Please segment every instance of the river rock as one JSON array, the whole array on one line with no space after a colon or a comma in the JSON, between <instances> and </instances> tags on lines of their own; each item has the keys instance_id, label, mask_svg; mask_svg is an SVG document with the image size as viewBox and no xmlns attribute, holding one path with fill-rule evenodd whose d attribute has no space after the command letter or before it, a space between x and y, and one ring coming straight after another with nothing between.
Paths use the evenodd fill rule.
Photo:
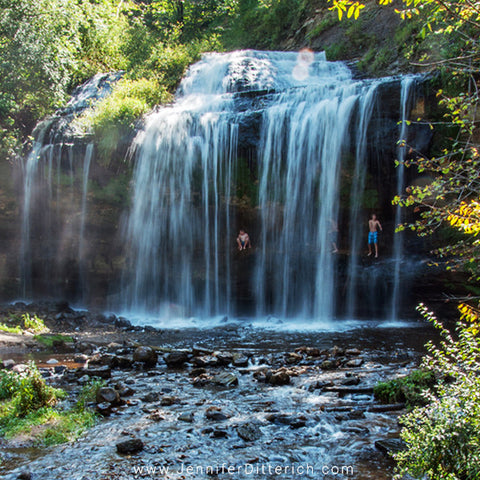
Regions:
<instances>
[{"instance_id":1,"label":"river rock","mask_svg":"<svg viewBox=\"0 0 480 480\"><path fill-rule=\"evenodd\" d=\"M286 354L286 363L289 364L294 364L298 363L303 360L303 356L301 354L293 352Z\"/></svg>"},{"instance_id":2,"label":"river rock","mask_svg":"<svg viewBox=\"0 0 480 480\"><path fill-rule=\"evenodd\" d=\"M100 404L101 403L108 403L112 405L116 405L120 404L120 396L117 390L113 388L109 387L102 387L97 390L96 397L96 402Z\"/></svg>"},{"instance_id":3,"label":"river rock","mask_svg":"<svg viewBox=\"0 0 480 480\"><path fill-rule=\"evenodd\" d=\"M107 402L97 403L96 410L103 416L108 416L111 414L112 410L112 405L109 403Z\"/></svg>"},{"instance_id":4,"label":"river rock","mask_svg":"<svg viewBox=\"0 0 480 480\"><path fill-rule=\"evenodd\" d=\"M320 368L323 370L333 370L337 368L337 364L335 361L329 360L325 360L320 364Z\"/></svg>"},{"instance_id":5,"label":"river rock","mask_svg":"<svg viewBox=\"0 0 480 480\"><path fill-rule=\"evenodd\" d=\"M359 349L355 348L350 348L345 351L345 354L348 356L358 356L362 353Z\"/></svg>"},{"instance_id":6,"label":"river rock","mask_svg":"<svg viewBox=\"0 0 480 480\"><path fill-rule=\"evenodd\" d=\"M229 418L229 416L222 412L220 408L218 407L213 406L208 408L207 409L205 413L206 418L213 421L223 421Z\"/></svg>"},{"instance_id":7,"label":"river rock","mask_svg":"<svg viewBox=\"0 0 480 480\"><path fill-rule=\"evenodd\" d=\"M157 354L151 347L145 346L140 346L134 351L133 356L133 361L141 363L148 367L152 367L156 365L158 358Z\"/></svg>"},{"instance_id":8,"label":"river rock","mask_svg":"<svg viewBox=\"0 0 480 480\"><path fill-rule=\"evenodd\" d=\"M111 369L110 367L106 365L107 366L103 366L95 367L91 368L79 369L79 374L85 374L90 376L91 377L98 377L103 379L107 379L111 378Z\"/></svg>"},{"instance_id":9,"label":"river rock","mask_svg":"<svg viewBox=\"0 0 480 480\"><path fill-rule=\"evenodd\" d=\"M235 367L243 368L248 367L248 363L249 363L248 357L241 355L239 356L234 356L232 363Z\"/></svg>"},{"instance_id":10,"label":"river rock","mask_svg":"<svg viewBox=\"0 0 480 480\"><path fill-rule=\"evenodd\" d=\"M193 362L197 367L214 367L218 365L219 363L218 358L214 356L210 355L206 356L194 357Z\"/></svg>"},{"instance_id":11,"label":"river rock","mask_svg":"<svg viewBox=\"0 0 480 480\"><path fill-rule=\"evenodd\" d=\"M232 354L228 352L218 352L214 354L214 355L217 360L218 365L221 366L226 366L230 365L233 361L233 354Z\"/></svg>"},{"instance_id":12,"label":"river rock","mask_svg":"<svg viewBox=\"0 0 480 480\"><path fill-rule=\"evenodd\" d=\"M292 428L297 429L306 426L306 418L303 416L295 416L286 414L278 413L274 413L276 414L271 414L266 417L267 420L272 423L288 425Z\"/></svg>"},{"instance_id":13,"label":"river rock","mask_svg":"<svg viewBox=\"0 0 480 480\"><path fill-rule=\"evenodd\" d=\"M6 359L8 360L4 360L0 363L2 363L2 367L3 369L12 370L15 365L15 361L12 359Z\"/></svg>"},{"instance_id":14,"label":"river rock","mask_svg":"<svg viewBox=\"0 0 480 480\"><path fill-rule=\"evenodd\" d=\"M379 440L375 441L375 447L383 453L388 455L397 453L405 449L405 443L401 439L397 438L389 438L391 439Z\"/></svg>"},{"instance_id":15,"label":"river rock","mask_svg":"<svg viewBox=\"0 0 480 480\"><path fill-rule=\"evenodd\" d=\"M190 373L189 372L189 376L193 377L197 377L203 374L207 374L205 373L207 372L205 368L201 367L202 368L196 368L192 369Z\"/></svg>"},{"instance_id":16,"label":"river rock","mask_svg":"<svg viewBox=\"0 0 480 480\"><path fill-rule=\"evenodd\" d=\"M248 442L252 442L257 440L261 438L262 434L259 426L253 423L246 423L237 427L237 433L239 437Z\"/></svg>"},{"instance_id":17,"label":"river rock","mask_svg":"<svg viewBox=\"0 0 480 480\"><path fill-rule=\"evenodd\" d=\"M355 368L359 367L363 365L364 361L362 358L354 358L356 359L352 359L346 362L345 365L348 368Z\"/></svg>"},{"instance_id":18,"label":"river rock","mask_svg":"<svg viewBox=\"0 0 480 480\"><path fill-rule=\"evenodd\" d=\"M212 382L218 385L224 386L227 387L237 386L239 382L238 378L235 374L228 372L222 372L212 377Z\"/></svg>"},{"instance_id":19,"label":"river rock","mask_svg":"<svg viewBox=\"0 0 480 480\"><path fill-rule=\"evenodd\" d=\"M161 398L160 403L161 406L170 406L176 404L180 402L179 398L172 396L165 396Z\"/></svg>"},{"instance_id":20,"label":"river rock","mask_svg":"<svg viewBox=\"0 0 480 480\"><path fill-rule=\"evenodd\" d=\"M144 445L143 441L137 438L133 438L128 440L117 443L116 446L117 452L121 454L134 454L139 452L144 449Z\"/></svg>"},{"instance_id":21,"label":"river rock","mask_svg":"<svg viewBox=\"0 0 480 480\"><path fill-rule=\"evenodd\" d=\"M148 393L142 397L141 398L142 401L147 403L151 403L156 402L160 399L160 393L158 392L153 392L153 391Z\"/></svg>"},{"instance_id":22,"label":"river rock","mask_svg":"<svg viewBox=\"0 0 480 480\"><path fill-rule=\"evenodd\" d=\"M353 376L347 378L341 382L341 385L348 386L355 386L359 384L360 382L360 378Z\"/></svg>"},{"instance_id":23,"label":"river rock","mask_svg":"<svg viewBox=\"0 0 480 480\"><path fill-rule=\"evenodd\" d=\"M181 421L189 423L192 423L194 420L194 412L183 412L178 416L178 420Z\"/></svg>"},{"instance_id":24,"label":"river rock","mask_svg":"<svg viewBox=\"0 0 480 480\"><path fill-rule=\"evenodd\" d=\"M24 471L20 473L19 474L17 477L18 480L30 480L32 479L32 475L31 472L25 471Z\"/></svg>"},{"instance_id":25,"label":"river rock","mask_svg":"<svg viewBox=\"0 0 480 480\"><path fill-rule=\"evenodd\" d=\"M290 375L284 370L277 370L279 371L269 372L271 371L266 372L266 382L272 385L280 386L283 385L288 385L290 382Z\"/></svg>"},{"instance_id":26,"label":"river rock","mask_svg":"<svg viewBox=\"0 0 480 480\"><path fill-rule=\"evenodd\" d=\"M211 437L214 438L226 438L228 435L227 431L223 429L215 428L211 434Z\"/></svg>"},{"instance_id":27,"label":"river rock","mask_svg":"<svg viewBox=\"0 0 480 480\"><path fill-rule=\"evenodd\" d=\"M183 367L184 364L189 360L189 356L187 352L183 351L175 351L170 353L166 356L164 360L168 367L173 368L178 368Z\"/></svg>"}]
</instances>

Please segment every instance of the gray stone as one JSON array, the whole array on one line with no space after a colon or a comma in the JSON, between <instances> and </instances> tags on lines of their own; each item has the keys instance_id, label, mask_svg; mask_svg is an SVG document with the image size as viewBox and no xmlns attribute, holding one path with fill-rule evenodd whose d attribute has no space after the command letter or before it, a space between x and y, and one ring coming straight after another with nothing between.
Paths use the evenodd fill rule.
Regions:
<instances>
[{"instance_id":1,"label":"gray stone","mask_svg":"<svg viewBox=\"0 0 480 480\"><path fill-rule=\"evenodd\" d=\"M323 370L332 370L337 368L337 363L331 360L325 360L320 364L320 368Z\"/></svg>"},{"instance_id":2,"label":"gray stone","mask_svg":"<svg viewBox=\"0 0 480 480\"><path fill-rule=\"evenodd\" d=\"M111 368L108 366L102 366L98 367L82 369L79 369L79 374L86 374L90 376L91 377L98 377L103 379L107 379L111 378Z\"/></svg>"},{"instance_id":3,"label":"gray stone","mask_svg":"<svg viewBox=\"0 0 480 480\"><path fill-rule=\"evenodd\" d=\"M246 441L251 442L255 441L261 438L262 434L259 426L253 423L246 423L237 427L237 433L239 437Z\"/></svg>"},{"instance_id":4,"label":"gray stone","mask_svg":"<svg viewBox=\"0 0 480 480\"><path fill-rule=\"evenodd\" d=\"M219 407L210 407L206 410L205 414L206 418L213 421L223 421L229 418L225 413L223 413Z\"/></svg>"},{"instance_id":5,"label":"gray stone","mask_svg":"<svg viewBox=\"0 0 480 480\"><path fill-rule=\"evenodd\" d=\"M389 439L379 440L375 441L375 447L383 453L388 455L397 453L405 449L405 443L401 439L397 438L391 438Z\"/></svg>"},{"instance_id":6,"label":"gray stone","mask_svg":"<svg viewBox=\"0 0 480 480\"><path fill-rule=\"evenodd\" d=\"M2 368L9 370L12 370L15 365L15 361L12 359L5 359L7 360L3 360L2 364Z\"/></svg>"},{"instance_id":7,"label":"gray stone","mask_svg":"<svg viewBox=\"0 0 480 480\"><path fill-rule=\"evenodd\" d=\"M354 358L356 359L352 359L346 362L345 365L348 368L355 368L359 367L363 365L364 361L362 358Z\"/></svg>"},{"instance_id":8,"label":"gray stone","mask_svg":"<svg viewBox=\"0 0 480 480\"><path fill-rule=\"evenodd\" d=\"M194 420L194 413L192 412L183 412L183 413L179 415L178 420L181 421L189 423L192 423Z\"/></svg>"},{"instance_id":9,"label":"gray stone","mask_svg":"<svg viewBox=\"0 0 480 480\"><path fill-rule=\"evenodd\" d=\"M137 438L133 438L128 440L117 443L116 446L117 452L121 454L134 454L139 452L144 449L144 445L143 441Z\"/></svg>"},{"instance_id":10,"label":"gray stone","mask_svg":"<svg viewBox=\"0 0 480 480\"><path fill-rule=\"evenodd\" d=\"M142 401L148 403L152 403L158 401L160 398L160 393L158 392L150 392L140 398Z\"/></svg>"},{"instance_id":11,"label":"gray stone","mask_svg":"<svg viewBox=\"0 0 480 480\"><path fill-rule=\"evenodd\" d=\"M120 404L120 396L118 392L114 388L108 387L102 387L97 390L96 397L96 402L99 404L104 403L108 403L112 405L116 405Z\"/></svg>"},{"instance_id":12,"label":"gray stone","mask_svg":"<svg viewBox=\"0 0 480 480\"><path fill-rule=\"evenodd\" d=\"M156 365L158 358L157 354L151 347L145 346L140 346L134 351L133 356L133 361L141 363L148 367L152 367Z\"/></svg>"},{"instance_id":13,"label":"gray stone","mask_svg":"<svg viewBox=\"0 0 480 480\"><path fill-rule=\"evenodd\" d=\"M288 385L290 382L290 377L287 372L281 370L279 371L273 372L269 375L267 372L266 376L266 380L269 384L279 386L284 385Z\"/></svg>"},{"instance_id":14,"label":"gray stone","mask_svg":"<svg viewBox=\"0 0 480 480\"><path fill-rule=\"evenodd\" d=\"M232 373L228 372L222 372L212 377L212 382L219 385L228 387L237 386L239 381L236 375Z\"/></svg>"},{"instance_id":15,"label":"gray stone","mask_svg":"<svg viewBox=\"0 0 480 480\"><path fill-rule=\"evenodd\" d=\"M181 351L170 352L165 358L165 361L168 367L175 368L179 368L183 366L189 359L189 356L187 352Z\"/></svg>"}]
</instances>

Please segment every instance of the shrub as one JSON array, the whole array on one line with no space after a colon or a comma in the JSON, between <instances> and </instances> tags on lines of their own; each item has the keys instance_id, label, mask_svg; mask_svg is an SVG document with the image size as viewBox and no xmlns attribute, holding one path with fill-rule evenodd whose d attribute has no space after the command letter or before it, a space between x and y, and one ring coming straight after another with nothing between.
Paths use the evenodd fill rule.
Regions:
<instances>
[{"instance_id":1,"label":"shrub","mask_svg":"<svg viewBox=\"0 0 480 480\"><path fill-rule=\"evenodd\" d=\"M402 418L403 429L401 435L407 446L405 451L398 453L395 457L398 462L398 478L407 473L421 479L425 476L431 480L478 480L480 476L480 378L478 374L478 367L480 360L480 340L478 320L469 323L462 321L458 323L456 339L425 307L419 306L420 311L438 328L443 340L438 348L431 343L427 344L428 353L423 362L423 368L433 371L441 379L434 390L424 395L429 404L417 408Z\"/></svg>"},{"instance_id":2,"label":"shrub","mask_svg":"<svg viewBox=\"0 0 480 480\"><path fill-rule=\"evenodd\" d=\"M20 375L18 382L12 396L12 400L16 415L22 417L33 411L43 407L55 405L58 399L64 397L65 393L61 390L53 388L47 385L36 367L34 363L30 363L26 372Z\"/></svg>"},{"instance_id":3,"label":"shrub","mask_svg":"<svg viewBox=\"0 0 480 480\"><path fill-rule=\"evenodd\" d=\"M35 314L32 318L29 313L25 313L22 317L24 329L29 331L33 333L40 333L48 331L48 329L45 325L44 321Z\"/></svg>"}]
</instances>

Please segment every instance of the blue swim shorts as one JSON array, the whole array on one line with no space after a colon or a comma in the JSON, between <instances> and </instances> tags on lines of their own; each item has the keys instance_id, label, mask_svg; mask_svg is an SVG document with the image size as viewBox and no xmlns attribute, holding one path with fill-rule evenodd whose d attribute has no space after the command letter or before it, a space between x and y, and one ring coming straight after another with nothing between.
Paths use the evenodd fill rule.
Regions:
<instances>
[{"instance_id":1,"label":"blue swim shorts","mask_svg":"<svg viewBox=\"0 0 480 480\"><path fill-rule=\"evenodd\" d=\"M369 232L368 239L368 243L370 244L374 244L378 242L378 232L374 231L376 232Z\"/></svg>"}]
</instances>

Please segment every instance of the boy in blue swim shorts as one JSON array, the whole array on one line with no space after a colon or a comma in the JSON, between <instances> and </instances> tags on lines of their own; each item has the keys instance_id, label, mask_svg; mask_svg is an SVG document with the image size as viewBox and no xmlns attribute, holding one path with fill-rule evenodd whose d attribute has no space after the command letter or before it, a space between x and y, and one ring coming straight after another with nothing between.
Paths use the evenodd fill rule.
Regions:
<instances>
[{"instance_id":1,"label":"boy in blue swim shorts","mask_svg":"<svg viewBox=\"0 0 480 480\"><path fill-rule=\"evenodd\" d=\"M375 258L378 258L378 229L383 230L381 224L377 219L376 214L372 214L370 219L368 223L369 223L368 246L369 251L368 256L372 255L372 250L371 245L373 244L375 247Z\"/></svg>"}]
</instances>

